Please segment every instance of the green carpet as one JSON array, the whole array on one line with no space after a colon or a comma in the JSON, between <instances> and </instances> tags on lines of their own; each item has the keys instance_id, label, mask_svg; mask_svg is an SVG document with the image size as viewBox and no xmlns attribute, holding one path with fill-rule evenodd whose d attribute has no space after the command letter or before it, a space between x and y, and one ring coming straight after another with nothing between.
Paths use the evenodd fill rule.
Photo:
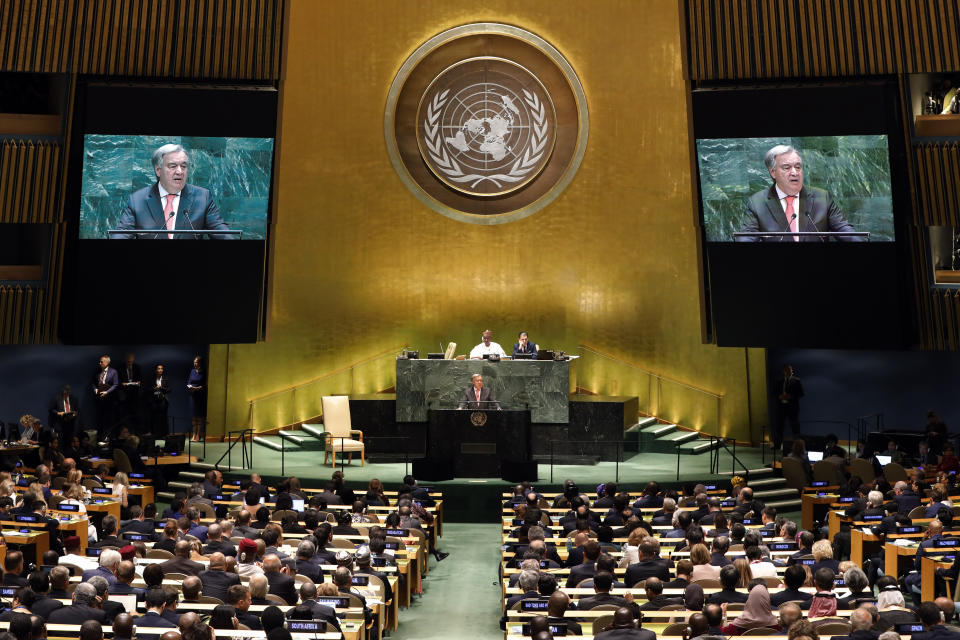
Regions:
<instances>
[{"instance_id":1,"label":"green carpet","mask_svg":"<svg viewBox=\"0 0 960 640\"><path fill-rule=\"evenodd\" d=\"M497 579L497 568L500 557L500 528L495 524L450 523L446 525L438 547L451 555L439 564L432 558L430 572L424 581L424 593L407 608L400 611L399 627L390 637L397 640L446 640L459 637L469 637L474 640L502 640L503 634L499 627L501 589Z\"/></svg>"}]
</instances>

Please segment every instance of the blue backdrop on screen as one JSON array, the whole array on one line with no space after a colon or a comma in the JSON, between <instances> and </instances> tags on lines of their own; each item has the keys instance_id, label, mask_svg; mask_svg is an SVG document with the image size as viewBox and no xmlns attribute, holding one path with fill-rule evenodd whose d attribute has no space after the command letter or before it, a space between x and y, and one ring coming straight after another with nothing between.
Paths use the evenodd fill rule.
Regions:
<instances>
[{"instance_id":1,"label":"blue backdrop on screen","mask_svg":"<svg viewBox=\"0 0 960 640\"><path fill-rule=\"evenodd\" d=\"M269 138L161 136L147 135L84 135L83 172L81 190L80 239L107 239L107 229L115 228L132 192L153 185L157 180L152 163L152 153L161 146L170 143L183 145L189 156L187 183L208 189L218 206L223 219L231 229L243 231L242 239L264 240L269 200L274 139Z\"/></svg>"},{"instance_id":2,"label":"blue backdrop on screen","mask_svg":"<svg viewBox=\"0 0 960 640\"><path fill-rule=\"evenodd\" d=\"M207 357L208 345L92 346L32 345L0 347L0 380L4 380L4 391L0 396L0 421L17 422L21 416L28 413L37 416L48 426L48 406L63 384L69 384L80 402L79 419L83 428L93 428L94 415L92 385L100 356L109 355L112 359L111 366L115 368L123 362L127 353L134 353L145 384L157 364L164 364L170 383L168 416L174 417L174 428L179 432L189 431L190 419L186 383L195 355Z\"/></svg>"},{"instance_id":3,"label":"blue backdrop on screen","mask_svg":"<svg viewBox=\"0 0 960 640\"><path fill-rule=\"evenodd\" d=\"M774 183L764 163L765 153L774 146L784 144L794 146L802 156L804 185L828 190L855 231L871 232L870 242L894 241L894 223L888 139L886 135L841 135L829 136L700 139L696 141L704 226L707 242L729 242L734 240L732 233L741 230L747 216L747 201L753 194L770 187Z\"/></svg>"}]
</instances>

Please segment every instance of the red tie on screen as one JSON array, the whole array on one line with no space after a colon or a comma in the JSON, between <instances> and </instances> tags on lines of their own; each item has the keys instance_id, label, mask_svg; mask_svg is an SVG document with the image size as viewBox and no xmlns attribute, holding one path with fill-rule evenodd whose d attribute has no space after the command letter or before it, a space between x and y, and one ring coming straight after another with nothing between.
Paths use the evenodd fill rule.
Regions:
<instances>
[{"instance_id":1,"label":"red tie on screen","mask_svg":"<svg viewBox=\"0 0 960 640\"><path fill-rule=\"evenodd\" d=\"M480 399L480 391L479 389L475 389L475 392L478 405L479 405Z\"/></svg>"},{"instance_id":2,"label":"red tie on screen","mask_svg":"<svg viewBox=\"0 0 960 640\"><path fill-rule=\"evenodd\" d=\"M174 209L173 205L176 194L167 194L166 197L167 201L164 210L164 216L166 223L166 229L171 232L174 228L175 222L174 217L170 214L174 213ZM173 239L173 234L168 232L168 239Z\"/></svg>"},{"instance_id":3,"label":"red tie on screen","mask_svg":"<svg viewBox=\"0 0 960 640\"><path fill-rule=\"evenodd\" d=\"M794 199L798 196L787 195L786 198L786 208L785 212L791 232L798 232L798 219L796 218L793 203ZM800 237L795 235L791 237L795 242L799 242Z\"/></svg>"},{"instance_id":4,"label":"red tie on screen","mask_svg":"<svg viewBox=\"0 0 960 640\"><path fill-rule=\"evenodd\" d=\"M65 398L64 403L64 411L67 413L71 412L70 411L69 398Z\"/></svg>"}]
</instances>

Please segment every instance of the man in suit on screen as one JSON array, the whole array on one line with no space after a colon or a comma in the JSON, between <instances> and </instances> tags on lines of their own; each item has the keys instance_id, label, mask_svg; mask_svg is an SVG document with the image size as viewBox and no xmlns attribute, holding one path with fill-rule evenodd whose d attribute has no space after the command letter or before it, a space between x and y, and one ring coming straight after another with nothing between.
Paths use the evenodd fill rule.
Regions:
<instances>
[{"instance_id":1,"label":"man in suit on screen","mask_svg":"<svg viewBox=\"0 0 960 640\"><path fill-rule=\"evenodd\" d=\"M851 232L855 231L829 193L825 190L804 185L803 165L800 155L794 147L787 145L777 145L770 149L765 156L764 162L774 183L771 187L751 195L747 204L748 216L740 231L747 232ZM739 237L736 241L807 242L826 242L827 236L800 236L785 234L780 235ZM842 241L863 241L863 237L838 237Z\"/></svg>"},{"instance_id":2,"label":"man in suit on screen","mask_svg":"<svg viewBox=\"0 0 960 640\"><path fill-rule=\"evenodd\" d=\"M463 409L484 409L499 410L500 406L494 397L491 390L483 386L483 378L481 374L477 373L472 376L472 385L463 391L458 408Z\"/></svg>"},{"instance_id":3,"label":"man in suit on screen","mask_svg":"<svg viewBox=\"0 0 960 640\"><path fill-rule=\"evenodd\" d=\"M119 239L139 238L162 239L201 237L203 235L185 235L174 233L179 230L229 230L229 226L223 221L216 203L209 190L187 183L190 159L182 145L167 144L160 147L153 153L152 160L157 179L154 185L140 189L131 195L117 225L117 229L128 230L158 230L156 234L115 234L110 238ZM209 237L219 239L237 239L238 235L210 234Z\"/></svg>"}]
</instances>

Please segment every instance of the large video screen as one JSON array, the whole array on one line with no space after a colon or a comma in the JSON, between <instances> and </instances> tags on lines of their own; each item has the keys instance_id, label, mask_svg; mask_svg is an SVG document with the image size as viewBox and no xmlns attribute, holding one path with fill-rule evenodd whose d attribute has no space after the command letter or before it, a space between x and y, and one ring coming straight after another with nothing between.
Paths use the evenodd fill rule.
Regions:
<instances>
[{"instance_id":1,"label":"large video screen","mask_svg":"<svg viewBox=\"0 0 960 640\"><path fill-rule=\"evenodd\" d=\"M707 242L822 242L835 241L858 242L892 242L895 237L888 140L886 134L856 135L696 139L696 147L704 230Z\"/></svg>"},{"instance_id":2,"label":"large video screen","mask_svg":"<svg viewBox=\"0 0 960 640\"><path fill-rule=\"evenodd\" d=\"M221 239L263 240L266 229L274 140L270 138L258 138L88 134L84 136L83 165L79 235L81 239L191 239L195 237ZM217 234L195 233L206 230L222 232Z\"/></svg>"},{"instance_id":3,"label":"large video screen","mask_svg":"<svg viewBox=\"0 0 960 640\"><path fill-rule=\"evenodd\" d=\"M897 213L910 210L900 93L896 82L889 80L819 80L696 87L692 92L693 144L702 254L706 336L718 345L731 347L900 348L911 341L911 323L906 291L911 268L897 237L904 233Z\"/></svg>"},{"instance_id":4,"label":"large video screen","mask_svg":"<svg viewBox=\"0 0 960 640\"><path fill-rule=\"evenodd\" d=\"M275 86L106 82L91 78L78 83L71 142L65 211L71 227L67 236L60 331L61 340L67 343L108 344L121 342L150 344L254 342L265 335L265 300L277 126L277 91Z\"/></svg>"}]
</instances>

